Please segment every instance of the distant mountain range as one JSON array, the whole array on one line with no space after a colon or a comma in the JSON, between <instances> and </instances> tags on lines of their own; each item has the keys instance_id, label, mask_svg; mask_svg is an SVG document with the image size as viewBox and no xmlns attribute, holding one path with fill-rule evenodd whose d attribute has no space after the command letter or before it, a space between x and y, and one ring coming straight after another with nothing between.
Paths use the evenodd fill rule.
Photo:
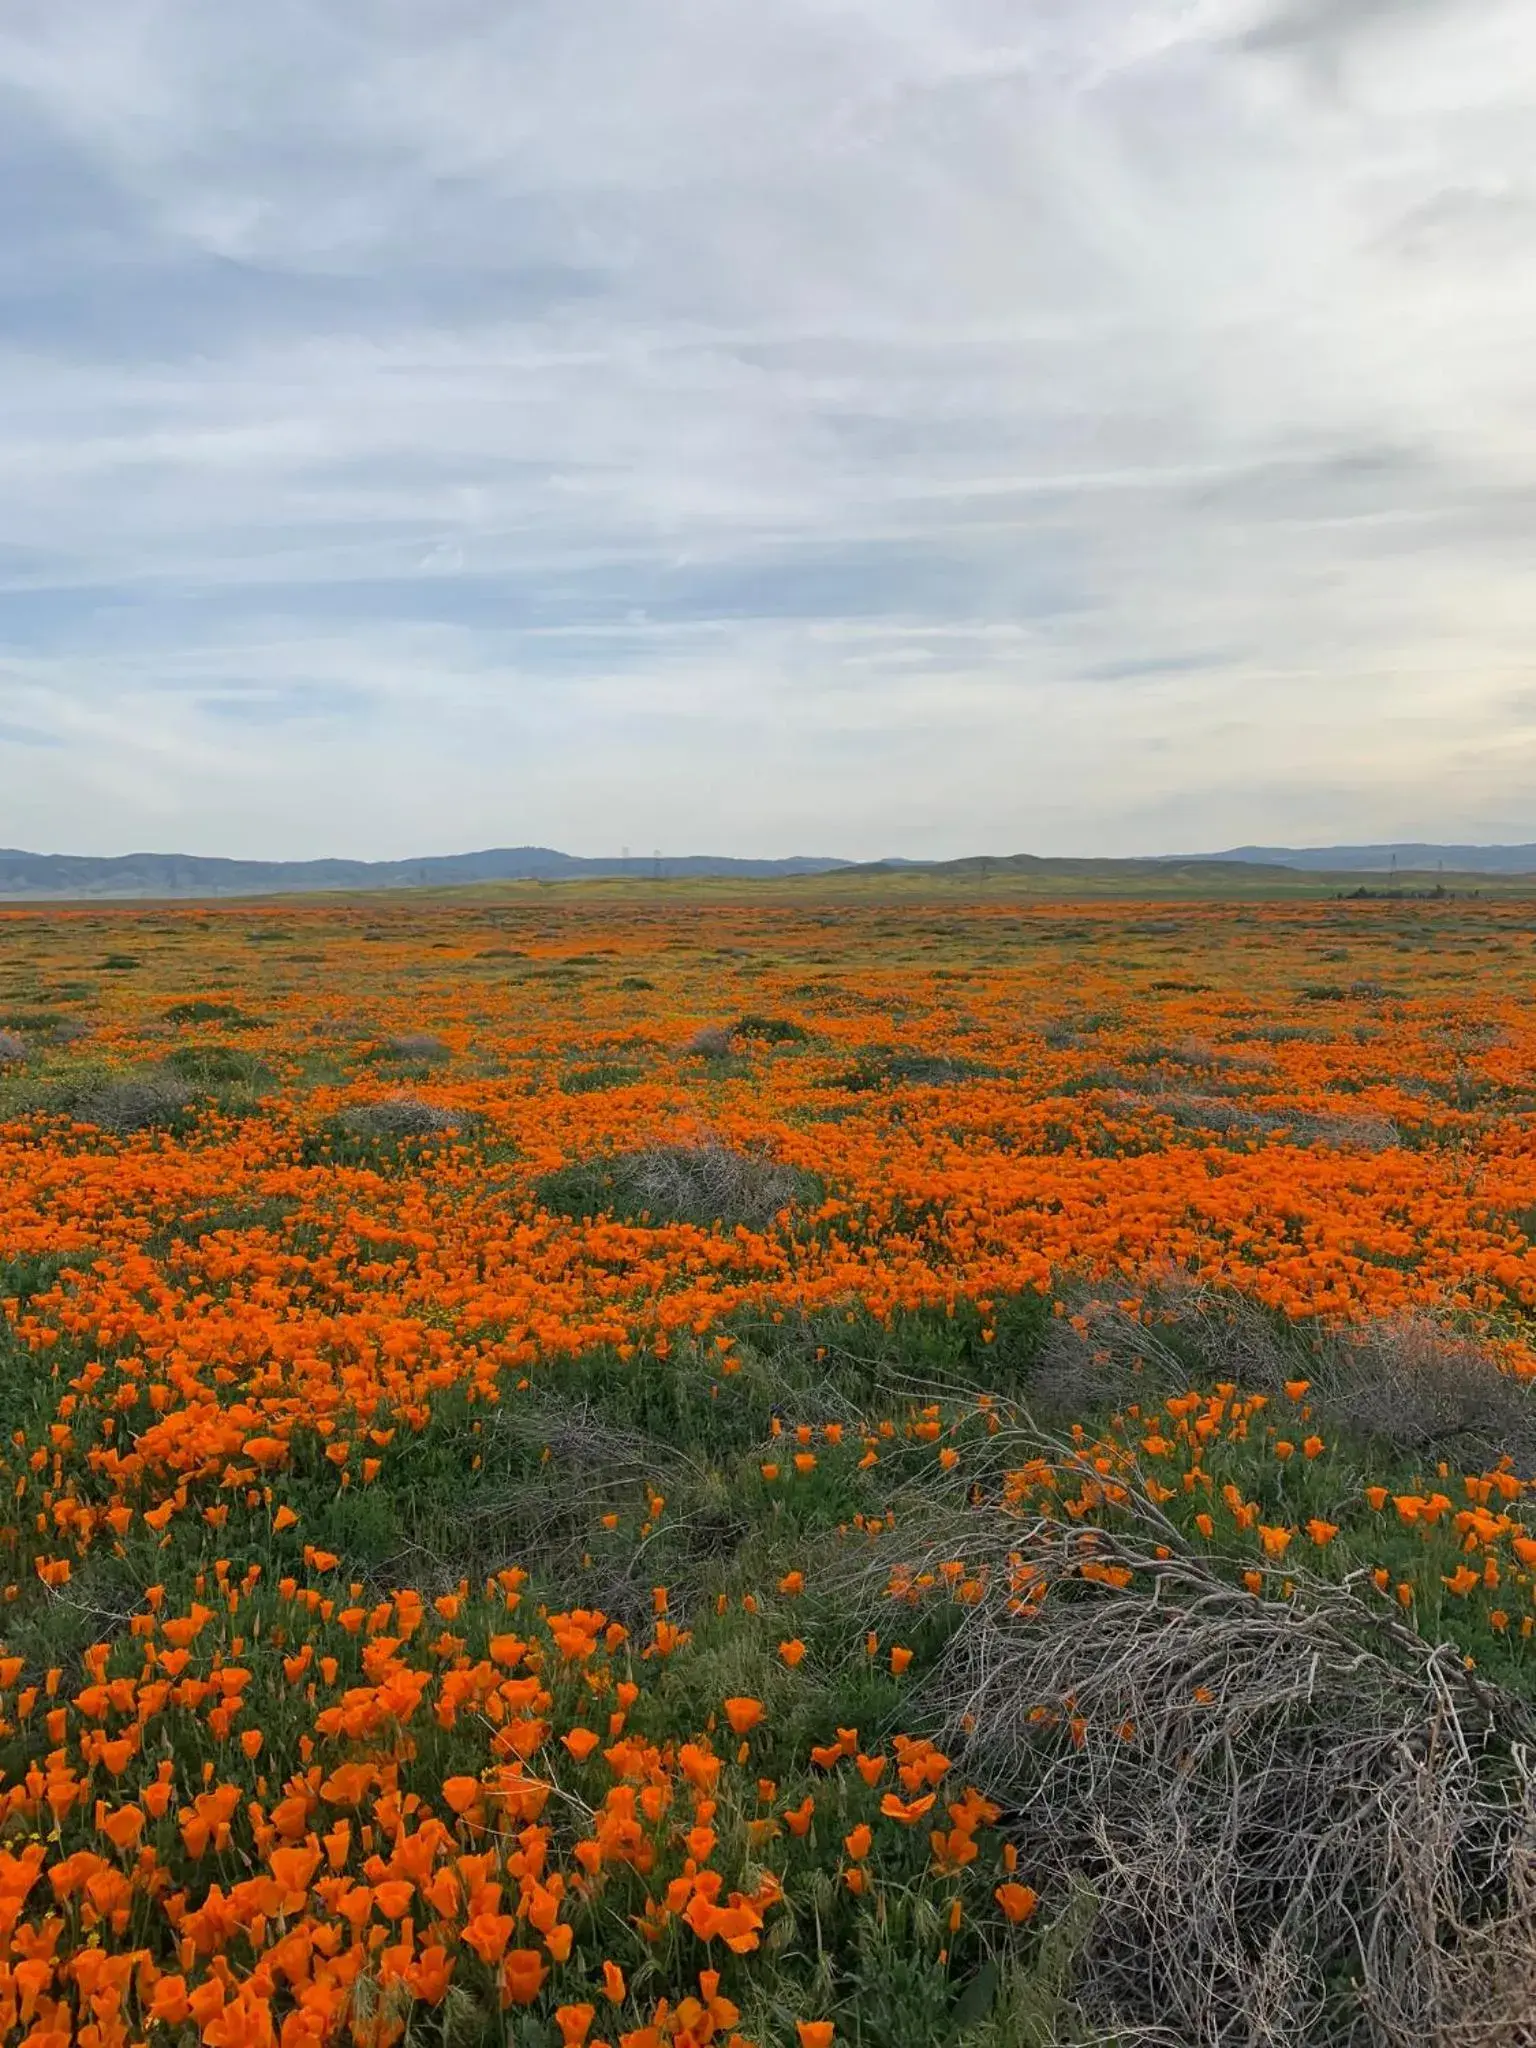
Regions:
<instances>
[{"instance_id":1,"label":"distant mountain range","mask_svg":"<svg viewBox=\"0 0 1536 2048\"><path fill-rule=\"evenodd\" d=\"M765 878L826 873L852 864L832 858L796 857L770 861L703 856L585 859L543 847L528 846L394 861L324 859L305 861L255 861L185 855L140 853L114 857L48 855L0 848L0 898L115 898L244 895L284 892L341 891L460 885L493 881L621 878Z\"/></svg>"},{"instance_id":2,"label":"distant mountain range","mask_svg":"<svg viewBox=\"0 0 1536 2048\"><path fill-rule=\"evenodd\" d=\"M956 879L996 879L1006 875L1045 880L1136 884L1175 876L1191 885L1241 881L1259 867L1297 876L1398 875L1432 883L1437 873L1464 878L1471 875L1536 875L1536 845L1476 846L1403 842L1395 844L1298 848L1246 846L1215 853L1118 858L973 855L943 862L884 861L864 864L850 872L872 875L887 872L925 873Z\"/></svg>"},{"instance_id":3,"label":"distant mountain range","mask_svg":"<svg viewBox=\"0 0 1536 2048\"><path fill-rule=\"evenodd\" d=\"M1365 845L1340 845L1306 848L1246 846L1195 859L1279 866L1297 870L1340 873L1404 871L1431 872L1443 867L1446 872L1521 874L1536 873L1536 845L1463 845L1406 842Z\"/></svg>"},{"instance_id":4,"label":"distant mountain range","mask_svg":"<svg viewBox=\"0 0 1536 2048\"><path fill-rule=\"evenodd\" d=\"M706 855L588 859L530 845L393 861L348 860L262 861L147 852L114 857L51 855L0 849L0 900L55 900L205 897L459 886L500 881L606 879L764 879L842 873L868 876L929 873L957 880L1004 877L1109 886L1178 880L1186 888L1236 882L1258 866L1299 875L1401 874L1408 875L1536 875L1536 845L1478 846L1408 843L1301 848L1245 846L1220 853L1121 860L1013 855L926 862L897 858L862 864L827 856L758 860Z\"/></svg>"}]
</instances>

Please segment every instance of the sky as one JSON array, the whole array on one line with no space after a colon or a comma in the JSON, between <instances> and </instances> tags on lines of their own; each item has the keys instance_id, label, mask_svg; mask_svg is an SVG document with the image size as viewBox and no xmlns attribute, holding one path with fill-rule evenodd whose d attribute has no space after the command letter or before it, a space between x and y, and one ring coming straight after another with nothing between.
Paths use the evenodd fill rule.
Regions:
<instances>
[{"instance_id":1,"label":"sky","mask_svg":"<svg viewBox=\"0 0 1536 2048\"><path fill-rule=\"evenodd\" d=\"M1120 854L1393 838L1536 841L1536 10L1523 0L400 0L6 0L0 12L0 843L44 851L389 857L538 842L581 854Z\"/></svg>"}]
</instances>

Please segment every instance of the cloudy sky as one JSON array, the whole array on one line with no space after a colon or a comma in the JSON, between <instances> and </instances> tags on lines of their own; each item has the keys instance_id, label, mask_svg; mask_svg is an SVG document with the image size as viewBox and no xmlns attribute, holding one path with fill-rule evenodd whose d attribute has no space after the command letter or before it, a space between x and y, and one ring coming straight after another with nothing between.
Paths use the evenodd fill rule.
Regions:
<instances>
[{"instance_id":1,"label":"cloudy sky","mask_svg":"<svg viewBox=\"0 0 1536 2048\"><path fill-rule=\"evenodd\" d=\"M397 855L536 841L580 852L1133 852L1388 837L1536 839L1536 8L1525 0L266 0L6 0L0 12L0 843L44 850Z\"/></svg>"}]
</instances>

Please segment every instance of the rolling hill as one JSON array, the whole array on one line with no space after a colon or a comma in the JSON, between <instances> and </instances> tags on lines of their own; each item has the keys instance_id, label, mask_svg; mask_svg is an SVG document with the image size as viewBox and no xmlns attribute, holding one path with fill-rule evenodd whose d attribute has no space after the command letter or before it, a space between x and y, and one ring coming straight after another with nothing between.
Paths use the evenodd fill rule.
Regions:
<instances>
[{"instance_id":1,"label":"rolling hill","mask_svg":"<svg viewBox=\"0 0 1536 2048\"><path fill-rule=\"evenodd\" d=\"M1274 866L1306 871L1378 873L1397 871L1509 874L1536 874L1536 844L1469 845L1402 842L1301 848L1289 847L1244 846L1196 859Z\"/></svg>"},{"instance_id":2,"label":"rolling hill","mask_svg":"<svg viewBox=\"0 0 1536 2048\"><path fill-rule=\"evenodd\" d=\"M832 858L794 857L778 860L737 859L704 855L659 858L585 859L536 845L394 861L347 860L261 861L174 854L137 853L114 857L43 854L0 848L0 899L50 898L55 899L208 896L452 886L494 881L634 878L681 879L729 878L750 879L826 873L849 864Z\"/></svg>"}]
</instances>

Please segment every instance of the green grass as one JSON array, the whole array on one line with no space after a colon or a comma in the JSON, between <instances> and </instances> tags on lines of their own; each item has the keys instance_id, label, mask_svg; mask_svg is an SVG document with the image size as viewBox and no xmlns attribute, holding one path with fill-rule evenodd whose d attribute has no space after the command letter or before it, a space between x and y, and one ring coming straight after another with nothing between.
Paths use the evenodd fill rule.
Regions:
<instances>
[{"instance_id":1,"label":"green grass","mask_svg":"<svg viewBox=\"0 0 1536 2048\"><path fill-rule=\"evenodd\" d=\"M779 1858L790 1897L770 1947L726 1981L756 2039L789 2041L795 2016L832 2011L856 2048L1005 2048L1106 2039L1079 1999L1105 1952L1091 1857L1058 1884L1029 1944L1004 1949L987 1933L991 1877L934 1882L923 1828L887 1849L878 1914L858 1910L837 1875L840 1841L869 1805L851 1776L812 1769L808 1751L852 1727L872 1751L898 1733L942 1732L969 1611L943 1594L893 1605L886 1581L903 1560L991 1553L1027 1538L1028 1517L1008 1519L1008 1474L1032 1457L1054 1468L1045 1524L1120 1540L1136 1530L1111 1504L1076 1520L1064 1508L1102 1446L1166 1485L1164 1549L1231 1595L1258 1569L1271 1609L1340 1597L1374 1568L1415 1589L1408 1607L1365 1587L1351 1612L1365 1654L1377 1616L1471 1660L1484 1682L1530 1693L1530 1657L1519 1634L1490 1629L1487 1604L1446 1590L1461 1552L1449 1519L1430 1534L1366 1505L1365 1488L1457 1493L1465 1431L1404 1449L1399 1414L1343 1424L1348 1379L1308 1333L1262 1317L1247 1332L1269 1404L1245 1439L1218 1434L1201 1451L1202 1484L1184 1489L1174 1459L1144 1446L1169 1395L1220 1396L1228 1382L1209 1318L1113 1325L1078 1349L1063 1336L1082 1300L1026 1294L881 1320L856 1307L815 1317L759 1309L642 1358L607 1349L535 1366L492 1401L440 1393L422 1426L369 1435L363 1418L336 1417L331 1435L298 1426L268 1500L221 1487L216 1467L194 1482L170 1548L136 1520L117 1544L93 1547L61 1594L39 1588L24 1555L51 1540L17 1526L23 1557L4 1633L29 1670L79 1684L85 1651L162 1584L172 1612L184 1609L223 1559L263 1564L263 1584L243 1611L244 1657L266 1686L282 1576L302 1573L305 1543L339 1553L336 1579L366 1604L408 1584L429 1596L518 1565L532 1568L528 1602L599 1607L643 1638L660 1587L688 1649L647 1667L643 1726L659 1735L704 1727L729 1695L763 1699L769 1718L754 1738L753 1769L776 1783L779 1806L814 1797L815 1829ZM19 1470L49 1435L63 1389L103 1357L101 1345L64 1333L43 1362L0 1325L0 1403L19 1438L0 1461ZM116 1497L105 1451L133 1440L155 1419L146 1379L107 1360L106 1399L71 1415L79 1497L103 1508ZM1037 1843L1063 1790L1060 1735L1043 1734L1011 1767L1003 1829ZM1196 1522L1230 1487L1269 1524L1336 1523L1335 1540L1271 1568L1252 1535L1224 1521L1213 1539ZM207 1206L162 1230L158 1256L222 1230L256 1231L283 1220L277 1197L266 1204ZM68 1259L38 1254L0 1268L0 1293L26 1308L68 1280ZM274 1758L297 1744L310 1712L273 1680L264 1694L264 1737ZM413 1767L434 1780L461 1767L465 1740L424 1718ZM718 1817L721 1869L750 1868L749 1812L729 1806ZM177 1738L183 1771L225 1766L205 1724L192 1715ZM505 2038L466 1968L458 2038ZM618 1877L604 1907L615 1944L637 1899ZM677 1982L682 1940L674 1928L653 1953L658 1982ZM1092 1619L1094 1588L1066 1581L1062 1610ZM26 1737L0 1747L12 1780L25 1768ZM899 1680L885 1654L894 1642L913 1652L912 1675ZM357 1681L359 1646L340 1643L344 1683ZM778 1653L790 1637L807 1647L794 1671ZM476 1611L470 1654L484 1655L486 1616ZM300 1518L286 1534L271 1529L279 1503ZM1281 1392L1285 1376L1315 1382L1304 1397ZM955 1897L965 1908L952 1933L940 1914ZM1325 1440L1315 1456L1298 1448L1314 1429Z\"/></svg>"}]
</instances>

